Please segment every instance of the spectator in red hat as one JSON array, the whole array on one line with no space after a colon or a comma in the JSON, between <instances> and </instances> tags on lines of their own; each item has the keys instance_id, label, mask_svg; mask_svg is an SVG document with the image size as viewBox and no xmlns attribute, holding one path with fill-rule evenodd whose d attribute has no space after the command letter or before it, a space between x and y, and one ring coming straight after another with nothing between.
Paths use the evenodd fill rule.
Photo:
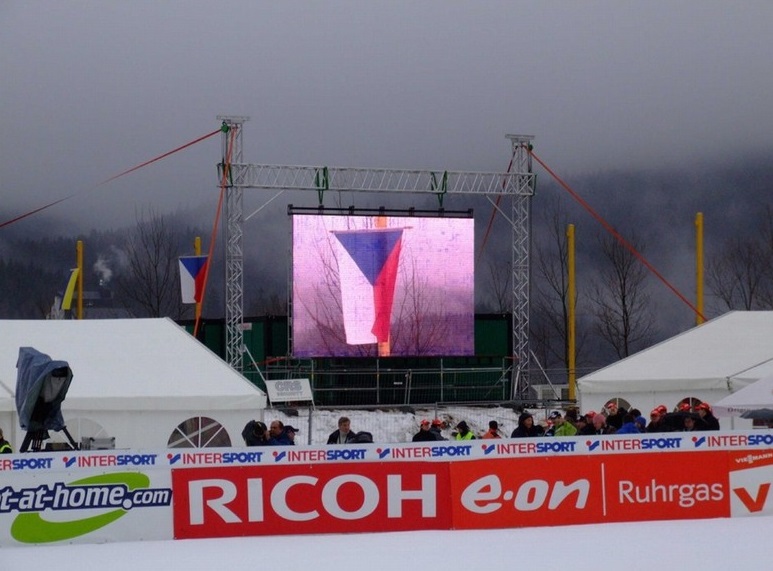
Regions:
<instances>
[{"instance_id":1,"label":"spectator in red hat","mask_svg":"<svg viewBox=\"0 0 773 571\"><path fill-rule=\"evenodd\" d=\"M430 431L434 436L437 441L443 441L448 440L442 435L442 430L444 427L444 423L440 418L435 418L431 424Z\"/></svg>"},{"instance_id":2,"label":"spectator in red hat","mask_svg":"<svg viewBox=\"0 0 773 571\"><path fill-rule=\"evenodd\" d=\"M645 432L652 433L665 432L664 419L666 412L664 405L661 405L650 412L650 420L646 427Z\"/></svg>"},{"instance_id":3,"label":"spectator in red hat","mask_svg":"<svg viewBox=\"0 0 773 571\"><path fill-rule=\"evenodd\" d=\"M685 431L700 430L700 425L696 425L696 419L699 420L698 416L692 412L692 408L688 400L686 399L677 405L676 410L663 415L663 432ZM692 419L687 422L684 421L688 416Z\"/></svg>"},{"instance_id":4,"label":"spectator in red hat","mask_svg":"<svg viewBox=\"0 0 773 571\"><path fill-rule=\"evenodd\" d=\"M429 420L425 419L421 421L419 431L413 436L412 441L415 442L422 442L437 441L435 436L430 429L431 429L431 425Z\"/></svg>"},{"instance_id":5,"label":"spectator in red hat","mask_svg":"<svg viewBox=\"0 0 773 571\"><path fill-rule=\"evenodd\" d=\"M695 410L704 424L706 430L720 430L719 421L714 415L710 405L705 402L700 402L695 408Z\"/></svg>"}]
</instances>

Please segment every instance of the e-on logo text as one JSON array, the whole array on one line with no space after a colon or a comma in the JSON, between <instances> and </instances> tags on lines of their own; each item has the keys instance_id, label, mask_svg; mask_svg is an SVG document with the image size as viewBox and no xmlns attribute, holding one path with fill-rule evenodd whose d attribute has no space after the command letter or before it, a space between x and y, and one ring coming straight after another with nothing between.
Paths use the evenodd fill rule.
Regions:
<instances>
[{"instance_id":1,"label":"e-on logo text","mask_svg":"<svg viewBox=\"0 0 773 571\"><path fill-rule=\"evenodd\" d=\"M519 512L532 512L545 508L549 510L555 510L565 503L574 503L573 508L578 509L584 509L588 501L590 490L590 482L585 479L579 479L567 483L562 481L550 482L539 479L528 480L517 485L517 489L505 489L502 483L497 475L489 475L480 478L467 486L461 496L461 505L472 513L481 514L487 514L495 512L501 509L511 502L512 509Z\"/></svg>"}]
</instances>

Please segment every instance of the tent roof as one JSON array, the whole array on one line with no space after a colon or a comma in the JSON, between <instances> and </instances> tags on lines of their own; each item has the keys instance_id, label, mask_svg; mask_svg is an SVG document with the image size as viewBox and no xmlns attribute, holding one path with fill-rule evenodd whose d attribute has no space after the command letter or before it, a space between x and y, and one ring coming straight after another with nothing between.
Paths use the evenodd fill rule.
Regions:
<instances>
[{"instance_id":1,"label":"tent roof","mask_svg":"<svg viewBox=\"0 0 773 571\"><path fill-rule=\"evenodd\" d=\"M773 409L773 376L767 376L745 387L715 403L713 407L714 413L719 416L729 416L740 415L743 413L756 411L762 409Z\"/></svg>"},{"instance_id":2,"label":"tent roof","mask_svg":"<svg viewBox=\"0 0 773 571\"><path fill-rule=\"evenodd\" d=\"M190 410L255 409L265 407L266 395L230 367L221 359L169 318L151 319L75 320L0 320L0 402L9 393L14 395L17 375L16 365L20 346L31 346L57 360L67 361L73 372L73 380L63 407L111 410Z\"/></svg>"},{"instance_id":3,"label":"tent roof","mask_svg":"<svg viewBox=\"0 0 773 571\"><path fill-rule=\"evenodd\" d=\"M731 389L745 385L773 372L773 311L732 311L579 379L578 388L581 393L612 393L639 391L669 391Z\"/></svg>"}]
</instances>

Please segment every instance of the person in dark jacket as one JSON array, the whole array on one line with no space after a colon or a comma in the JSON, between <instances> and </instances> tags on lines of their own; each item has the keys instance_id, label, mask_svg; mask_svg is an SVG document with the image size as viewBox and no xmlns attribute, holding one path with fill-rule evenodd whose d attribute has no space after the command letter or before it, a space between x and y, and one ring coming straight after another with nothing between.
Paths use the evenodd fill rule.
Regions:
<instances>
[{"instance_id":1,"label":"person in dark jacket","mask_svg":"<svg viewBox=\"0 0 773 571\"><path fill-rule=\"evenodd\" d=\"M606 425L615 429L616 430L622 426L624 416L628 411L623 407L619 407L614 401L610 401L606 406L608 413L605 419Z\"/></svg>"},{"instance_id":2,"label":"person in dark jacket","mask_svg":"<svg viewBox=\"0 0 773 571\"><path fill-rule=\"evenodd\" d=\"M635 421L635 417L631 413L627 413L623 418L623 422L620 428L616 430L616 434L638 434L641 432Z\"/></svg>"},{"instance_id":3,"label":"person in dark jacket","mask_svg":"<svg viewBox=\"0 0 773 571\"><path fill-rule=\"evenodd\" d=\"M698 414L705 425L705 430L720 430L719 420L714 416L711 407L707 402L703 402L698 404L695 408L696 413Z\"/></svg>"},{"instance_id":4,"label":"person in dark jacket","mask_svg":"<svg viewBox=\"0 0 773 571\"><path fill-rule=\"evenodd\" d=\"M431 425L429 420L425 419L421 421L419 430L412 438L412 442L422 442L437 441L435 434L431 430Z\"/></svg>"},{"instance_id":5,"label":"person in dark jacket","mask_svg":"<svg viewBox=\"0 0 773 571\"><path fill-rule=\"evenodd\" d=\"M0 428L0 454L9 454L13 453L13 449L8 441L4 439L3 431Z\"/></svg>"},{"instance_id":6,"label":"person in dark jacket","mask_svg":"<svg viewBox=\"0 0 773 571\"><path fill-rule=\"evenodd\" d=\"M274 446L290 446L294 445L294 438L296 431L298 430L290 426L286 427L280 420L275 420L270 423L267 445Z\"/></svg>"},{"instance_id":7,"label":"person in dark jacket","mask_svg":"<svg viewBox=\"0 0 773 571\"><path fill-rule=\"evenodd\" d=\"M361 431L356 433L351 443L361 443L359 444L368 443L373 443L373 437L372 433L365 431Z\"/></svg>"},{"instance_id":8,"label":"person in dark jacket","mask_svg":"<svg viewBox=\"0 0 773 571\"><path fill-rule=\"evenodd\" d=\"M664 405L660 405L650 412L650 420L646 427L645 431L648 433L657 433L666 431L666 426L664 422L664 418L667 413L667 409Z\"/></svg>"},{"instance_id":9,"label":"person in dark jacket","mask_svg":"<svg viewBox=\"0 0 773 571\"><path fill-rule=\"evenodd\" d=\"M246 446L263 446L267 444L267 428L264 422L256 420L250 420L245 426L241 434Z\"/></svg>"},{"instance_id":10,"label":"person in dark jacket","mask_svg":"<svg viewBox=\"0 0 773 571\"><path fill-rule=\"evenodd\" d=\"M438 418L436 418L432 421L430 430L438 441L443 441L448 440L443 436L442 431L444 424L442 420Z\"/></svg>"},{"instance_id":11,"label":"person in dark jacket","mask_svg":"<svg viewBox=\"0 0 773 571\"><path fill-rule=\"evenodd\" d=\"M351 430L351 422L349 418L344 416L339 418L338 423L338 429L332 432L327 440L327 444L345 444L353 441L356 433Z\"/></svg>"},{"instance_id":12,"label":"person in dark jacket","mask_svg":"<svg viewBox=\"0 0 773 571\"><path fill-rule=\"evenodd\" d=\"M599 413L594 416L592 420L593 428L593 435L604 435L615 434L617 429L607 424L608 419L603 413Z\"/></svg>"},{"instance_id":13,"label":"person in dark jacket","mask_svg":"<svg viewBox=\"0 0 773 571\"><path fill-rule=\"evenodd\" d=\"M690 403L681 403L675 412L669 412L663 416L662 427L662 432L677 432L685 430L685 418L692 416L694 422L695 417L691 411ZM690 428L695 428L694 426Z\"/></svg>"},{"instance_id":14,"label":"person in dark jacket","mask_svg":"<svg viewBox=\"0 0 773 571\"><path fill-rule=\"evenodd\" d=\"M542 427L534 424L534 419L531 413L524 411L519 417L517 426L511 434L511 438L537 437L543 435Z\"/></svg>"}]
</instances>

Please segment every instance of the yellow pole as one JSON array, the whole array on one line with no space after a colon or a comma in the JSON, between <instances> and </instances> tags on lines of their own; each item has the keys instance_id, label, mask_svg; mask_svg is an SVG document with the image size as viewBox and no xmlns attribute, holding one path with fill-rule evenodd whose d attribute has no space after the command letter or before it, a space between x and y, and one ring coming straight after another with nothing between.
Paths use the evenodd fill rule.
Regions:
<instances>
[{"instance_id":1,"label":"yellow pole","mask_svg":"<svg viewBox=\"0 0 773 571\"><path fill-rule=\"evenodd\" d=\"M83 319L83 241L78 240L76 244L76 264L78 269L77 288L78 293L77 310L77 319Z\"/></svg>"},{"instance_id":2,"label":"yellow pole","mask_svg":"<svg viewBox=\"0 0 773 571\"><path fill-rule=\"evenodd\" d=\"M701 325L704 321L704 266L703 219L703 214L698 212L695 219L696 235L696 308L698 311L696 317L696 325Z\"/></svg>"},{"instance_id":3,"label":"yellow pole","mask_svg":"<svg viewBox=\"0 0 773 571\"><path fill-rule=\"evenodd\" d=\"M200 256L202 251L201 246L201 238L197 236L194 241L194 251L196 256ZM195 319L198 320L201 315L201 302L197 302L195 305Z\"/></svg>"},{"instance_id":4,"label":"yellow pole","mask_svg":"<svg viewBox=\"0 0 773 571\"><path fill-rule=\"evenodd\" d=\"M575 267L575 228L573 224L569 224L567 230L567 249L568 283L567 294L568 298L567 303L568 313L567 336L568 340L567 345L569 372L568 370L569 399L573 401L576 400L576 294Z\"/></svg>"}]
</instances>

